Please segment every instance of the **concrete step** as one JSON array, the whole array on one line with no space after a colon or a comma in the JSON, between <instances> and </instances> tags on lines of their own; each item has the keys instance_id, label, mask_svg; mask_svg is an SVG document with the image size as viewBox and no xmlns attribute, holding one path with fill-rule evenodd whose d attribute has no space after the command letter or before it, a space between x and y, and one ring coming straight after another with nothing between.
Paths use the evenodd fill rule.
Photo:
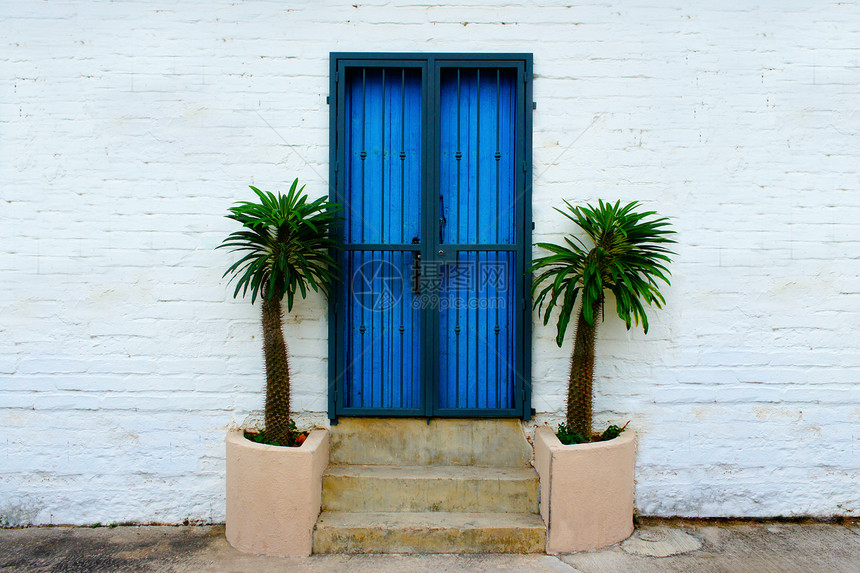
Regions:
<instances>
[{"instance_id":1,"label":"concrete step","mask_svg":"<svg viewBox=\"0 0 860 573\"><path fill-rule=\"evenodd\" d=\"M325 511L321 515L314 532L313 553L537 553L545 551L545 527L540 517L532 513L461 513L439 512L370 512L354 513Z\"/></svg>"},{"instance_id":2,"label":"concrete step","mask_svg":"<svg viewBox=\"0 0 860 573\"><path fill-rule=\"evenodd\" d=\"M340 418L338 423L332 427L330 441L330 462L334 464L373 465L419 465L505 467L530 467L531 450L518 419L432 419L429 423L423 418Z\"/></svg>"},{"instance_id":3,"label":"concrete step","mask_svg":"<svg viewBox=\"0 0 860 573\"><path fill-rule=\"evenodd\" d=\"M538 513L539 477L533 468L494 468L471 466L404 466L382 465L329 465L323 476L323 510L361 512L482 512L509 513Z\"/></svg>"}]
</instances>

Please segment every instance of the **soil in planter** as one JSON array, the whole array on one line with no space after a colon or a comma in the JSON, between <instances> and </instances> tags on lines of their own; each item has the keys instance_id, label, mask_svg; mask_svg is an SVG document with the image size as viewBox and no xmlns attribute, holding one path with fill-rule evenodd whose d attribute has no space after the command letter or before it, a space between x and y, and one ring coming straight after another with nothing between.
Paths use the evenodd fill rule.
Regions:
<instances>
[{"instance_id":1,"label":"soil in planter","mask_svg":"<svg viewBox=\"0 0 860 573\"><path fill-rule=\"evenodd\" d=\"M577 432L568 429L566 424L560 424L556 434L560 441L564 445L572 445L590 442L598 442L611 440L619 436L626 428L629 423L629 421L622 427L615 425L611 425L601 434L592 434L591 439L587 440Z\"/></svg>"},{"instance_id":2,"label":"soil in planter","mask_svg":"<svg viewBox=\"0 0 860 573\"><path fill-rule=\"evenodd\" d=\"M290 420L290 428L289 443L283 444L270 439L265 435L265 431L261 430L257 432L247 431L247 429L244 433L245 438L251 441L268 445L290 447L298 447L303 444L308 435L308 432L299 432L294 422Z\"/></svg>"}]
</instances>

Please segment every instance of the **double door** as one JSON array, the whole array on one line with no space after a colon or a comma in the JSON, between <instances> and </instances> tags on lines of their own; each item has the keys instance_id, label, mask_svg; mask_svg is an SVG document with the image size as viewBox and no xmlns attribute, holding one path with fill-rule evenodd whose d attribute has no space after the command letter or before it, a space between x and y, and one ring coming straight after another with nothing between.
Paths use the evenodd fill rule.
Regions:
<instances>
[{"instance_id":1,"label":"double door","mask_svg":"<svg viewBox=\"0 0 860 573\"><path fill-rule=\"evenodd\" d=\"M437 416L529 416L529 312L526 245L530 245L530 171L529 158L530 100L527 96L531 61L528 56L380 55L333 54L332 59L332 199L345 206L342 230L344 248L339 259L342 280L331 302L330 417L357 415Z\"/></svg>"}]
</instances>

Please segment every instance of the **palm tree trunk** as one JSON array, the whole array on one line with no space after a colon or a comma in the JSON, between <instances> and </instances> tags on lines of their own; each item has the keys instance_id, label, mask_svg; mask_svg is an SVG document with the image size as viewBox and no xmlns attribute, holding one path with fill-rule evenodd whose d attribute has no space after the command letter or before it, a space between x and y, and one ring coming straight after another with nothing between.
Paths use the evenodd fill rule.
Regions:
<instances>
[{"instance_id":1,"label":"palm tree trunk","mask_svg":"<svg viewBox=\"0 0 860 573\"><path fill-rule=\"evenodd\" d=\"M288 357L282 330L280 298L274 297L271 301L263 295L262 308L262 318L264 341L264 351L267 381L265 407L265 430L267 438L284 446L290 445L290 383Z\"/></svg>"},{"instance_id":2,"label":"palm tree trunk","mask_svg":"<svg viewBox=\"0 0 860 573\"><path fill-rule=\"evenodd\" d=\"M579 313L570 373L567 404L567 425L568 429L578 433L589 442L592 437L592 397L595 340L597 324L603 305L603 296L594 303L592 309L592 325L587 322L581 307Z\"/></svg>"}]
</instances>

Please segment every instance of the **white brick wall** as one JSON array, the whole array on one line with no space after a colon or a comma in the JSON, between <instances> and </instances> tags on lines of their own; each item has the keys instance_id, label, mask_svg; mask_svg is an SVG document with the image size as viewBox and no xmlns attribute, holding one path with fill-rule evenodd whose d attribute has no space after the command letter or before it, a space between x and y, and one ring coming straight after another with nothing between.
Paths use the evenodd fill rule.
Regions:
<instances>
[{"instance_id":1,"label":"white brick wall","mask_svg":"<svg viewBox=\"0 0 860 573\"><path fill-rule=\"evenodd\" d=\"M860 278L860 7L851 3L768 2L689 7L687 2L587 2L583 5L474 2L435 5L395 0L360 4L323 2L44 3L9 1L0 4L3 49L0 53L0 312L0 523L50 523L223 521L223 431L261 406L263 377L257 307L231 299L221 275L229 256L212 250L233 227L222 215L233 201L248 197L247 183L273 188L299 176L314 194L326 193L328 166L328 55L330 51L531 51L535 57L534 204L537 240L558 239L565 220L550 209L560 198L640 200L674 219L680 240L667 309L654 315L652 333L628 332L610 315L600 330L597 408L601 421L631 422L641 432L636 503L639 513L664 515L860 515ZM307 423L326 420L325 305L314 298L301 304L285 325L293 353L294 403ZM559 419L571 347L555 348L552 329L536 329L534 404L544 421Z\"/></svg>"}]
</instances>

